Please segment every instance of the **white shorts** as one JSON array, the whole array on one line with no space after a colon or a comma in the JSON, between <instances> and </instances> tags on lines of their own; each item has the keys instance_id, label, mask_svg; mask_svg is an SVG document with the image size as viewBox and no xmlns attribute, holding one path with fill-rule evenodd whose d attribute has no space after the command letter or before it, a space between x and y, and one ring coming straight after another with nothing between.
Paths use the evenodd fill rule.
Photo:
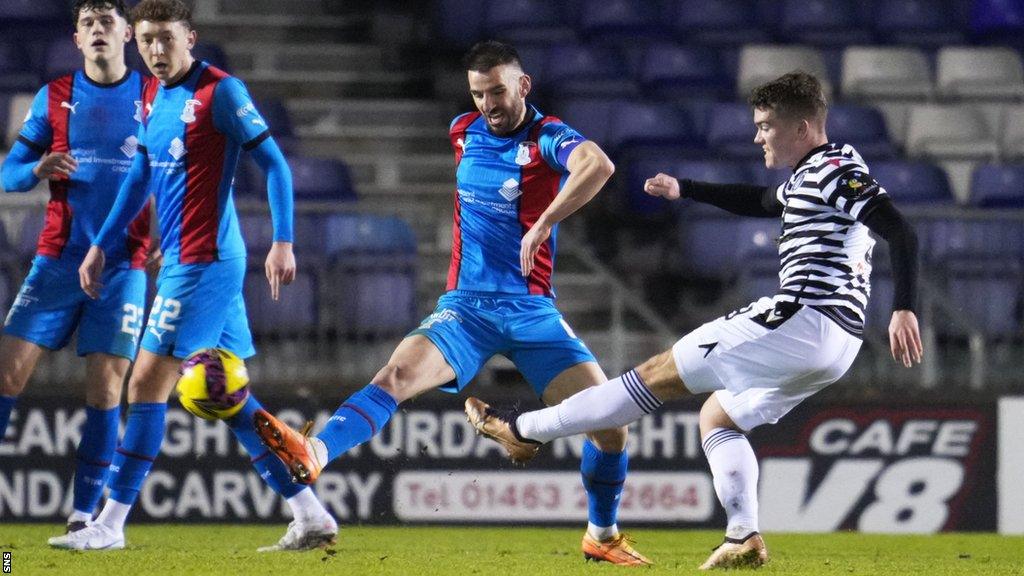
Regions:
<instances>
[{"instance_id":1,"label":"white shorts","mask_svg":"<svg viewBox=\"0 0 1024 576\"><path fill-rule=\"evenodd\" d=\"M776 303L770 298L765 297L741 309L703 325L680 339L672 348L678 372L686 388L694 394L714 391L720 404L736 425L747 431L763 424L774 424L803 400L839 379L850 367L860 348L861 340L815 309L787 302Z\"/></svg>"}]
</instances>

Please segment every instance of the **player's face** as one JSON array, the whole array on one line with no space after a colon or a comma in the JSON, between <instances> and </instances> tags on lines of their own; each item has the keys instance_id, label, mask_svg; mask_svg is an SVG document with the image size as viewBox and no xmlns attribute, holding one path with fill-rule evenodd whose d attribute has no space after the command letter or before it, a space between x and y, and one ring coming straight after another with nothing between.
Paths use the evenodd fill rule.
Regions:
<instances>
[{"instance_id":1,"label":"player's face","mask_svg":"<svg viewBox=\"0 0 1024 576\"><path fill-rule=\"evenodd\" d=\"M196 40L196 31L189 29L182 21L168 22L154 22L143 20L136 24L136 35L140 54L152 74L164 84L174 83L187 73L193 62L191 52Z\"/></svg>"},{"instance_id":2,"label":"player's face","mask_svg":"<svg viewBox=\"0 0 1024 576\"><path fill-rule=\"evenodd\" d=\"M114 8L103 8L96 10L89 8L84 8L79 13L74 39L77 46L83 53L86 60L97 62L103 62L123 56L125 44L130 41L132 34L131 28L126 20Z\"/></svg>"},{"instance_id":3,"label":"player's face","mask_svg":"<svg viewBox=\"0 0 1024 576\"><path fill-rule=\"evenodd\" d=\"M530 78L516 64L498 65L486 72L468 71L468 79L470 92L476 106L484 117L491 131L500 136L510 134L523 120L526 108L525 99L531 88Z\"/></svg>"},{"instance_id":4,"label":"player's face","mask_svg":"<svg viewBox=\"0 0 1024 576\"><path fill-rule=\"evenodd\" d=\"M793 167L802 155L800 151L800 142L806 122L800 119L789 119L776 115L772 109L754 108L754 121L756 132L754 142L762 146L765 156L765 165L769 168Z\"/></svg>"}]
</instances>

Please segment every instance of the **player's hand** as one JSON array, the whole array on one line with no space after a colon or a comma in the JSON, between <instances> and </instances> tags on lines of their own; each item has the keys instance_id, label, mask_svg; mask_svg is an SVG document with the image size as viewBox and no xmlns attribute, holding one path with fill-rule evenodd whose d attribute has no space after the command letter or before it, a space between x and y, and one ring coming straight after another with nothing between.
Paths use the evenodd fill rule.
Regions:
<instances>
[{"instance_id":1,"label":"player's hand","mask_svg":"<svg viewBox=\"0 0 1024 576\"><path fill-rule=\"evenodd\" d=\"M46 153L32 170L33 174L40 180L55 180L68 178L78 167L78 163L69 153Z\"/></svg>"},{"instance_id":2,"label":"player's hand","mask_svg":"<svg viewBox=\"0 0 1024 576\"><path fill-rule=\"evenodd\" d=\"M658 173L657 175L645 181L644 191L650 195L663 197L668 200L677 200L680 196L680 189L678 179L663 173Z\"/></svg>"},{"instance_id":3,"label":"player's hand","mask_svg":"<svg viewBox=\"0 0 1024 576\"><path fill-rule=\"evenodd\" d=\"M273 301L279 300L280 286L289 284L294 280L296 272L296 264L291 242L273 242L265 263L266 276L270 284L271 294Z\"/></svg>"},{"instance_id":4,"label":"player's hand","mask_svg":"<svg viewBox=\"0 0 1024 576\"><path fill-rule=\"evenodd\" d=\"M918 363L922 361L923 350L918 322L915 314L908 310L897 310L893 312L889 328L890 346L893 359L901 363L908 368L912 367L914 362Z\"/></svg>"},{"instance_id":5,"label":"player's hand","mask_svg":"<svg viewBox=\"0 0 1024 576\"><path fill-rule=\"evenodd\" d=\"M158 245L155 245L148 253L145 262L145 268L148 274L155 277L159 272L162 266L162 261L163 259L162 252Z\"/></svg>"},{"instance_id":6,"label":"player's hand","mask_svg":"<svg viewBox=\"0 0 1024 576\"><path fill-rule=\"evenodd\" d=\"M521 250L520 254L521 264L521 272L523 277L528 277L531 273L534 267L534 263L536 256L544 242L549 238L551 231L551 226L538 221L524 236L521 242Z\"/></svg>"},{"instance_id":7,"label":"player's hand","mask_svg":"<svg viewBox=\"0 0 1024 576\"><path fill-rule=\"evenodd\" d=\"M80 283L82 290L91 298L96 300L99 296L99 292L103 285L99 282L105 265L105 255L103 251L99 246L91 246L79 269Z\"/></svg>"}]
</instances>

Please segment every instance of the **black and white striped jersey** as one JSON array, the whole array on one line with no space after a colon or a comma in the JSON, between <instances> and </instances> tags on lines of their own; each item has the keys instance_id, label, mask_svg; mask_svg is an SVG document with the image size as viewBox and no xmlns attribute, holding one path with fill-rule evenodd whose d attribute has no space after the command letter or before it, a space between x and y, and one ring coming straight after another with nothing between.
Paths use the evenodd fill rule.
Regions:
<instances>
[{"instance_id":1,"label":"black and white striped jersey","mask_svg":"<svg viewBox=\"0 0 1024 576\"><path fill-rule=\"evenodd\" d=\"M783 204L782 228L779 240L780 270L780 290L775 300L793 301L818 308L849 330L858 332L862 329L866 305L870 292L871 253L875 243L862 221L886 192L871 176L862 158L852 146L831 143L815 148L796 166L790 179L776 189L776 198Z\"/></svg>"}]
</instances>

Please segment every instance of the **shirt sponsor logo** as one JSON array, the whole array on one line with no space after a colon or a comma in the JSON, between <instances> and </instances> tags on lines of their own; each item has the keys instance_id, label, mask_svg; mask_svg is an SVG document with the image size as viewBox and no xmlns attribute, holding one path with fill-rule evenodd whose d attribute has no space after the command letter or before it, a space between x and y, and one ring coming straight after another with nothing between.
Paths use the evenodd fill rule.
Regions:
<instances>
[{"instance_id":1,"label":"shirt sponsor logo","mask_svg":"<svg viewBox=\"0 0 1024 576\"><path fill-rule=\"evenodd\" d=\"M519 182L511 178L504 182L502 188L499 190L499 194L508 201L511 202L520 196L522 193L518 186Z\"/></svg>"},{"instance_id":2,"label":"shirt sponsor logo","mask_svg":"<svg viewBox=\"0 0 1024 576\"><path fill-rule=\"evenodd\" d=\"M138 140L136 136L130 134L124 141L120 149L126 157L131 158L136 154L138 146Z\"/></svg>"},{"instance_id":3,"label":"shirt sponsor logo","mask_svg":"<svg viewBox=\"0 0 1024 576\"><path fill-rule=\"evenodd\" d=\"M169 154L176 160L180 160L186 153L186 150L184 144L180 138L175 137L172 141L168 150Z\"/></svg>"}]
</instances>

